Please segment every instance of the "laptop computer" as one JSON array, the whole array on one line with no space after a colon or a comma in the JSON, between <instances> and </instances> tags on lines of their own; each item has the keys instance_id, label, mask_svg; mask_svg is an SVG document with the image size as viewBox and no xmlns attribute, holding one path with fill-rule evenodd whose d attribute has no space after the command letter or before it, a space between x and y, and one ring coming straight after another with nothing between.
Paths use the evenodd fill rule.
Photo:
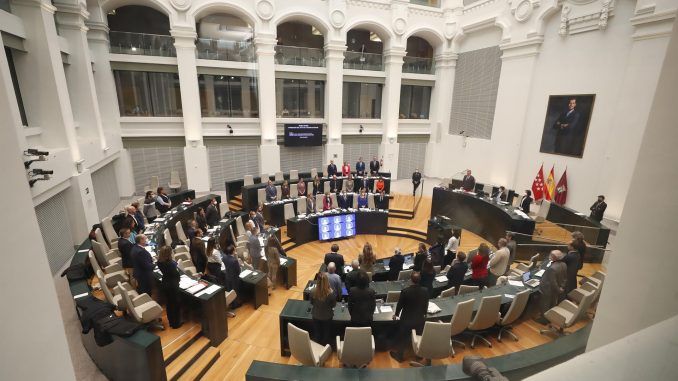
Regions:
<instances>
[{"instance_id":1,"label":"laptop computer","mask_svg":"<svg viewBox=\"0 0 678 381\"><path fill-rule=\"evenodd\" d=\"M527 286L534 288L539 286L540 282L538 279L531 279L530 276L531 275L529 271L524 273L523 272L522 277L523 283Z\"/></svg>"}]
</instances>

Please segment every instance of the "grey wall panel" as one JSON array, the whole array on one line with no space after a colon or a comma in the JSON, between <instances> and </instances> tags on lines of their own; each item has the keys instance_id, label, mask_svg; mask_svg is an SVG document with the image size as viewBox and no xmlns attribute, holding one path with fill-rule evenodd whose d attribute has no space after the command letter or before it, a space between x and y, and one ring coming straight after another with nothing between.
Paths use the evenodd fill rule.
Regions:
<instances>
[{"instance_id":1,"label":"grey wall panel","mask_svg":"<svg viewBox=\"0 0 678 381\"><path fill-rule=\"evenodd\" d=\"M324 163L324 146L308 147L286 147L282 145L280 147L280 159L281 171L287 173L291 170L297 170L300 172L309 172L313 168L317 168L319 173L322 173L322 168L329 163Z\"/></svg>"},{"instance_id":2,"label":"grey wall panel","mask_svg":"<svg viewBox=\"0 0 678 381\"><path fill-rule=\"evenodd\" d=\"M422 173L424 169L426 150L428 144L425 142L419 142L413 141L411 142L400 142L399 145L398 170L398 179L404 179L411 178L412 173L418 168Z\"/></svg>"},{"instance_id":3,"label":"grey wall panel","mask_svg":"<svg viewBox=\"0 0 678 381\"><path fill-rule=\"evenodd\" d=\"M74 243L72 240L71 228L67 222L69 219L64 194L64 192L61 192L42 203L35 208L36 215L45 247L50 268L53 275L72 257L74 250Z\"/></svg>"},{"instance_id":4,"label":"grey wall panel","mask_svg":"<svg viewBox=\"0 0 678 381\"><path fill-rule=\"evenodd\" d=\"M479 138L490 139L491 135L501 68L501 52L498 46L466 52L459 54L456 66L449 134L456 135L463 131L466 136Z\"/></svg>"},{"instance_id":5,"label":"grey wall panel","mask_svg":"<svg viewBox=\"0 0 678 381\"><path fill-rule=\"evenodd\" d=\"M365 163L369 163L374 156L379 156L379 149L380 143L376 142L365 143L361 143L345 142L343 151L344 160L349 162L351 166L352 170L354 170L355 164L358 160L359 157L362 157Z\"/></svg>"},{"instance_id":6,"label":"grey wall panel","mask_svg":"<svg viewBox=\"0 0 678 381\"><path fill-rule=\"evenodd\" d=\"M221 142L206 142L207 148L211 186L212 190L223 191L224 187L225 181L242 178L246 175L259 175L259 145L254 142L249 142L234 144L228 144Z\"/></svg>"},{"instance_id":7,"label":"grey wall panel","mask_svg":"<svg viewBox=\"0 0 678 381\"><path fill-rule=\"evenodd\" d=\"M119 204L120 198L117 179L115 175L114 163L112 162L96 171L91 174L98 213L100 219L106 216Z\"/></svg>"},{"instance_id":8,"label":"grey wall panel","mask_svg":"<svg viewBox=\"0 0 678 381\"><path fill-rule=\"evenodd\" d=\"M158 176L160 186L164 187L169 192L168 186L170 178L170 172L176 169L179 173L183 189L185 189L187 182L183 147L167 146L162 146L129 147L133 168L136 194L143 194L144 188L150 185L152 176Z\"/></svg>"}]
</instances>

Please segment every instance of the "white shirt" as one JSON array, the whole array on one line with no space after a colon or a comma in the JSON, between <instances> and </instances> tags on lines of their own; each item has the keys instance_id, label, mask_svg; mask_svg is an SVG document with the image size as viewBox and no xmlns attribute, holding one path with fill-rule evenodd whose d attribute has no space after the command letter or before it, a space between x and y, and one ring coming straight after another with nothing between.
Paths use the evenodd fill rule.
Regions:
<instances>
[{"instance_id":1,"label":"white shirt","mask_svg":"<svg viewBox=\"0 0 678 381\"><path fill-rule=\"evenodd\" d=\"M448 241L448 242L445 249L448 251L456 252L457 251L459 246L459 242L457 238L454 236L452 236Z\"/></svg>"}]
</instances>

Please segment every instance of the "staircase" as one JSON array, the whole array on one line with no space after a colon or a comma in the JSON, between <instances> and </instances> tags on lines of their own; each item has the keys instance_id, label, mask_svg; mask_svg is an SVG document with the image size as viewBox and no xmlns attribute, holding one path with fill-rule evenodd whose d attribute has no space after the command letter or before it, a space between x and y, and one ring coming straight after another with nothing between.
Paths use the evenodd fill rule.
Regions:
<instances>
[{"instance_id":1,"label":"staircase","mask_svg":"<svg viewBox=\"0 0 678 381\"><path fill-rule=\"evenodd\" d=\"M414 211L409 210L395 209L389 209L388 214L390 218L395 218L411 220L414 218Z\"/></svg>"},{"instance_id":2,"label":"staircase","mask_svg":"<svg viewBox=\"0 0 678 381\"><path fill-rule=\"evenodd\" d=\"M212 364L219 358L220 354L219 349L210 345L210 340L202 336L200 326L196 325L186 332L181 336L163 348L163 355L165 363L166 374L169 381L184 380L198 380L207 372Z\"/></svg>"},{"instance_id":3,"label":"staircase","mask_svg":"<svg viewBox=\"0 0 678 381\"><path fill-rule=\"evenodd\" d=\"M228 201L229 209L232 211L242 211L242 199L241 195L237 195L232 199Z\"/></svg>"},{"instance_id":4,"label":"staircase","mask_svg":"<svg viewBox=\"0 0 678 381\"><path fill-rule=\"evenodd\" d=\"M426 242L427 234L423 232L413 229L398 227L389 226L388 225L386 235L397 236L413 239L422 242Z\"/></svg>"}]
</instances>

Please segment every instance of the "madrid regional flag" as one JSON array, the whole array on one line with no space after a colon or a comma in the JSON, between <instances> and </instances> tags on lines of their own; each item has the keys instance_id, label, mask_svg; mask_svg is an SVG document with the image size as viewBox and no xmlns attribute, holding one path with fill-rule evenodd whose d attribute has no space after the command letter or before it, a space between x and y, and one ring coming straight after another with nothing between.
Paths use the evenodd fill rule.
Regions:
<instances>
[{"instance_id":1,"label":"madrid regional flag","mask_svg":"<svg viewBox=\"0 0 678 381\"><path fill-rule=\"evenodd\" d=\"M531 190L535 201L540 201L544 196L544 183L543 164L542 164L533 182Z\"/></svg>"},{"instance_id":2,"label":"madrid regional flag","mask_svg":"<svg viewBox=\"0 0 678 381\"><path fill-rule=\"evenodd\" d=\"M544 195L546 200L551 201L554 195L555 191L555 183L554 166L552 166L552 168L547 179L546 178L545 187L545 195Z\"/></svg>"}]
</instances>

